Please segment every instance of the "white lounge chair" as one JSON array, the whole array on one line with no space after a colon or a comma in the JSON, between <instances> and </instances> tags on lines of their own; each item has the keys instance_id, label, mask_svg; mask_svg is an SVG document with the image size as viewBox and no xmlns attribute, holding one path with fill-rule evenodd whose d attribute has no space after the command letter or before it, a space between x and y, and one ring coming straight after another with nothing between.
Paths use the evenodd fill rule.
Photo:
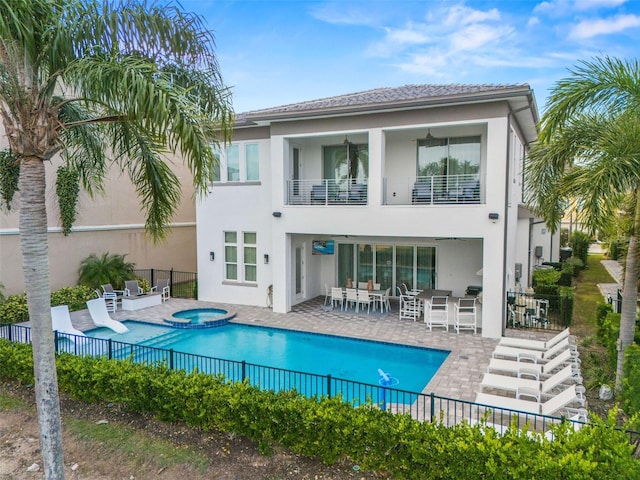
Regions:
<instances>
[{"instance_id":1,"label":"white lounge chair","mask_svg":"<svg viewBox=\"0 0 640 480\"><path fill-rule=\"evenodd\" d=\"M509 392L514 392L517 398L524 396L534 398L538 403L543 395L548 395L558 386L571 381L576 381L573 368L569 365L542 382L536 380L523 378L517 378L490 373L485 374L480 384L481 391L487 388Z\"/></svg>"},{"instance_id":2,"label":"white lounge chair","mask_svg":"<svg viewBox=\"0 0 640 480\"><path fill-rule=\"evenodd\" d=\"M91 318L96 326L109 328L118 333L124 333L130 330L120 322L110 318L105 302L104 298L98 298L86 302Z\"/></svg>"},{"instance_id":3,"label":"white lounge chair","mask_svg":"<svg viewBox=\"0 0 640 480\"><path fill-rule=\"evenodd\" d=\"M570 344L568 338L564 339L549 349L544 351L538 350L534 350L498 345L494 350L492 357L497 358L501 357L515 359L519 361L524 360L531 361L535 363L546 362L553 358L560 353L568 349L573 352L574 356L577 356L577 350L575 346Z\"/></svg>"},{"instance_id":4,"label":"white lounge chair","mask_svg":"<svg viewBox=\"0 0 640 480\"><path fill-rule=\"evenodd\" d=\"M573 404L577 404L583 408L585 401L583 396L577 392L575 384L571 386L543 403L484 393L477 393L475 403L481 404L486 406L542 415L558 415L560 411Z\"/></svg>"},{"instance_id":5,"label":"white lounge chair","mask_svg":"<svg viewBox=\"0 0 640 480\"><path fill-rule=\"evenodd\" d=\"M67 305L61 305L59 306L51 307L52 329L62 334L74 335L76 337L66 336L65 337L73 341L77 339L80 342L86 342L87 336L81 331L72 326L69 310Z\"/></svg>"},{"instance_id":6,"label":"white lounge chair","mask_svg":"<svg viewBox=\"0 0 640 480\"><path fill-rule=\"evenodd\" d=\"M542 341L530 339L526 339L511 337L502 337L499 342L499 345L520 348L536 350L548 350L570 335L569 328L565 329L547 341Z\"/></svg>"},{"instance_id":7,"label":"white lounge chair","mask_svg":"<svg viewBox=\"0 0 640 480\"><path fill-rule=\"evenodd\" d=\"M512 374L518 377L531 377L539 381L541 377L549 376L558 368L570 364L577 367L579 359L574 358L571 351L568 348L546 363L540 363L522 362L511 360L492 358L487 369L491 373L499 372Z\"/></svg>"}]
</instances>

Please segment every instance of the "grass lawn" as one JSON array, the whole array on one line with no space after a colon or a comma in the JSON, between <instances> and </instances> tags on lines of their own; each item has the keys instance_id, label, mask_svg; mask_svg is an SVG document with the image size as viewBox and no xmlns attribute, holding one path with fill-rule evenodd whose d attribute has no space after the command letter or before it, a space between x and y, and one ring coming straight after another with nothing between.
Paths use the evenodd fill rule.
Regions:
<instances>
[{"instance_id":1,"label":"grass lawn","mask_svg":"<svg viewBox=\"0 0 640 480\"><path fill-rule=\"evenodd\" d=\"M592 335L595 333L596 325L596 305L605 301L598 287L598 283L615 283L615 281L600 262L605 258L603 254L593 254L589 253L587 260L587 267L581 274L576 284L574 291L575 295L574 308L571 327L573 333L581 337Z\"/></svg>"}]
</instances>

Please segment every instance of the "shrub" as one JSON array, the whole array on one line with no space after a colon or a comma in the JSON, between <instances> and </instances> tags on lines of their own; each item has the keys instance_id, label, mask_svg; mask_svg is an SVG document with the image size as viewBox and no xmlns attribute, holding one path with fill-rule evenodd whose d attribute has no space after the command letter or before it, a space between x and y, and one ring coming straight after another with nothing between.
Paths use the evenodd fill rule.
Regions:
<instances>
[{"instance_id":1,"label":"shrub","mask_svg":"<svg viewBox=\"0 0 640 480\"><path fill-rule=\"evenodd\" d=\"M599 342L604 345L604 340L606 337L605 330L603 326L606 318L609 314L613 312L613 308L611 304L607 303L598 303L596 306L596 324L597 328L596 332L596 336Z\"/></svg>"},{"instance_id":2,"label":"shrub","mask_svg":"<svg viewBox=\"0 0 640 480\"><path fill-rule=\"evenodd\" d=\"M585 267L585 263L581 259L576 256L570 256L563 264L562 270L570 270L574 276L577 276L580 272Z\"/></svg>"},{"instance_id":3,"label":"shrub","mask_svg":"<svg viewBox=\"0 0 640 480\"><path fill-rule=\"evenodd\" d=\"M628 346L625 352L624 363L624 375L622 387L622 400L625 410L628 415L632 415L640 412L640 345L633 344Z\"/></svg>"},{"instance_id":4,"label":"shrub","mask_svg":"<svg viewBox=\"0 0 640 480\"><path fill-rule=\"evenodd\" d=\"M126 255L110 254L108 252L99 257L93 253L81 261L79 273L79 284L88 286L92 289L100 288L101 285L111 283L115 289L123 289L125 280L130 280L134 278L134 264L125 261Z\"/></svg>"},{"instance_id":5,"label":"shrub","mask_svg":"<svg viewBox=\"0 0 640 480\"><path fill-rule=\"evenodd\" d=\"M575 433L566 423L553 426L555 441L534 437L513 427L502 436L476 425L461 424L448 428L441 423L417 422L408 415L393 414L370 404L355 408L340 398L307 398L294 392L262 391L244 382L230 383L223 378L195 372L173 371L164 366L62 354L56 357L60 390L84 400L120 403L131 410L150 413L165 420L182 420L205 431L215 429L242 435L257 442L263 452L268 452L277 443L298 454L316 457L327 463L345 460L369 470L381 470L390 477L403 479L486 478L522 479L591 478L640 478L640 463L632 455L633 448L624 432L615 428L615 412L607 421L595 420ZM0 340L0 377L16 379L26 383L33 383L33 366L30 346Z\"/></svg>"},{"instance_id":6,"label":"shrub","mask_svg":"<svg viewBox=\"0 0 640 480\"><path fill-rule=\"evenodd\" d=\"M533 284L534 288L538 286L557 285L561 275L562 274L554 269L540 269L534 271L532 276L533 280Z\"/></svg>"},{"instance_id":7,"label":"shrub","mask_svg":"<svg viewBox=\"0 0 640 480\"><path fill-rule=\"evenodd\" d=\"M627 245L627 240L623 238L617 238L609 241L608 250L608 257L613 260L618 260L622 258L626 255Z\"/></svg>"},{"instance_id":8,"label":"shrub","mask_svg":"<svg viewBox=\"0 0 640 480\"><path fill-rule=\"evenodd\" d=\"M566 327L570 326L573 314L574 298L574 293L572 288L568 287L559 287L560 314L560 318L561 324Z\"/></svg>"},{"instance_id":9,"label":"shrub","mask_svg":"<svg viewBox=\"0 0 640 480\"><path fill-rule=\"evenodd\" d=\"M96 297L93 290L85 286L77 286L75 287L65 287L51 293L51 306L64 305L68 305L71 311L86 309L86 301ZM29 320L29 315L26 294L9 296L0 306L0 323L14 323L25 322Z\"/></svg>"},{"instance_id":10,"label":"shrub","mask_svg":"<svg viewBox=\"0 0 640 480\"><path fill-rule=\"evenodd\" d=\"M582 260L583 264L587 264L588 249L591 242L591 237L587 234L583 232L579 231L575 231L571 236L570 241L570 245L572 249L572 255Z\"/></svg>"},{"instance_id":11,"label":"shrub","mask_svg":"<svg viewBox=\"0 0 640 480\"><path fill-rule=\"evenodd\" d=\"M599 340L606 349L608 354L609 365L614 369L617 361L617 341L619 337L621 315L614 312L609 312L598 327L597 335Z\"/></svg>"}]
</instances>

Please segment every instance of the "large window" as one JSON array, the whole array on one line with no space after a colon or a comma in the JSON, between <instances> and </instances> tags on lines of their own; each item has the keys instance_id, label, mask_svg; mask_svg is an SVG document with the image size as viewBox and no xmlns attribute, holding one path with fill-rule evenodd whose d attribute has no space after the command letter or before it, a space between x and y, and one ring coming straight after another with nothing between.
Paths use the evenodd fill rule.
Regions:
<instances>
[{"instance_id":1,"label":"large window","mask_svg":"<svg viewBox=\"0 0 640 480\"><path fill-rule=\"evenodd\" d=\"M347 182L356 183L366 183L368 176L368 144L356 144L348 142L347 144L328 146L323 146L323 179L328 180L334 180L338 186L344 186Z\"/></svg>"},{"instance_id":2,"label":"large window","mask_svg":"<svg viewBox=\"0 0 640 480\"><path fill-rule=\"evenodd\" d=\"M425 176L478 174L480 170L480 136L423 139L418 141L417 164L417 176Z\"/></svg>"},{"instance_id":3,"label":"large window","mask_svg":"<svg viewBox=\"0 0 640 480\"><path fill-rule=\"evenodd\" d=\"M214 156L217 160L213 170L213 182L255 182L260 180L259 171L259 143L250 143L240 142L229 145L222 152L218 147L213 147Z\"/></svg>"},{"instance_id":4,"label":"large window","mask_svg":"<svg viewBox=\"0 0 640 480\"><path fill-rule=\"evenodd\" d=\"M259 181L259 145L255 143L245 144L245 161L246 181Z\"/></svg>"},{"instance_id":5,"label":"large window","mask_svg":"<svg viewBox=\"0 0 640 480\"><path fill-rule=\"evenodd\" d=\"M257 281L257 234L254 232L242 232L229 231L224 232L225 250L225 280L232 281L242 281L253 283Z\"/></svg>"},{"instance_id":6,"label":"large window","mask_svg":"<svg viewBox=\"0 0 640 480\"><path fill-rule=\"evenodd\" d=\"M364 282L370 279L375 283L380 283L383 290L390 288L396 295L396 287L403 283L419 289L436 288L436 246L412 245L362 244L340 243L338 247L338 285L345 286L347 278L360 282Z\"/></svg>"}]
</instances>

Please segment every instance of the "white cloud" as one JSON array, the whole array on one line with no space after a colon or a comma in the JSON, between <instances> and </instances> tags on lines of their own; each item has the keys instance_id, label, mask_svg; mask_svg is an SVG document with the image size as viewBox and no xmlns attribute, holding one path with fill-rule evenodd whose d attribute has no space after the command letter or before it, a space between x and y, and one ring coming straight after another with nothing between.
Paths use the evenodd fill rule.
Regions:
<instances>
[{"instance_id":1,"label":"white cloud","mask_svg":"<svg viewBox=\"0 0 640 480\"><path fill-rule=\"evenodd\" d=\"M481 49L488 44L504 39L510 35L513 30L510 26L492 27L484 25L479 25L471 25L460 31L451 37L451 46L454 51L468 51Z\"/></svg>"},{"instance_id":2,"label":"white cloud","mask_svg":"<svg viewBox=\"0 0 640 480\"><path fill-rule=\"evenodd\" d=\"M500 20L500 12L495 8L488 11L483 11L477 10L467 7L461 4L451 7L448 14L445 18L444 23L451 26L457 27L494 20Z\"/></svg>"},{"instance_id":3,"label":"white cloud","mask_svg":"<svg viewBox=\"0 0 640 480\"><path fill-rule=\"evenodd\" d=\"M425 32L426 29L424 25L413 26L415 25L410 25L406 28L396 29L390 28L386 28L386 41L396 44L405 45L423 44L429 41L429 37Z\"/></svg>"},{"instance_id":4,"label":"white cloud","mask_svg":"<svg viewBox=\"0 0 640 480\"><path fill-rule=\"evenodd\" d=\"M541 2L534 7L533 12L537 14L547 14L556 17L571 15L575 12L605 9L614 9L624 4L628 0L551 0Z\"/></svg>"},{"instance_id":5,"label":"white cloud","mask_svg":"<svg viewBox=\"0 0 640 480\"><path fill-rule=\"evenodd\" d=\"M580 39L590 38L599 35L604 35L618 33L627 29L640 27L640 16L628 14L630 15L618 15L607 19L587 20L581 22L574 26L569 34L569 38Z\"/></svg>"}]
</instances>

